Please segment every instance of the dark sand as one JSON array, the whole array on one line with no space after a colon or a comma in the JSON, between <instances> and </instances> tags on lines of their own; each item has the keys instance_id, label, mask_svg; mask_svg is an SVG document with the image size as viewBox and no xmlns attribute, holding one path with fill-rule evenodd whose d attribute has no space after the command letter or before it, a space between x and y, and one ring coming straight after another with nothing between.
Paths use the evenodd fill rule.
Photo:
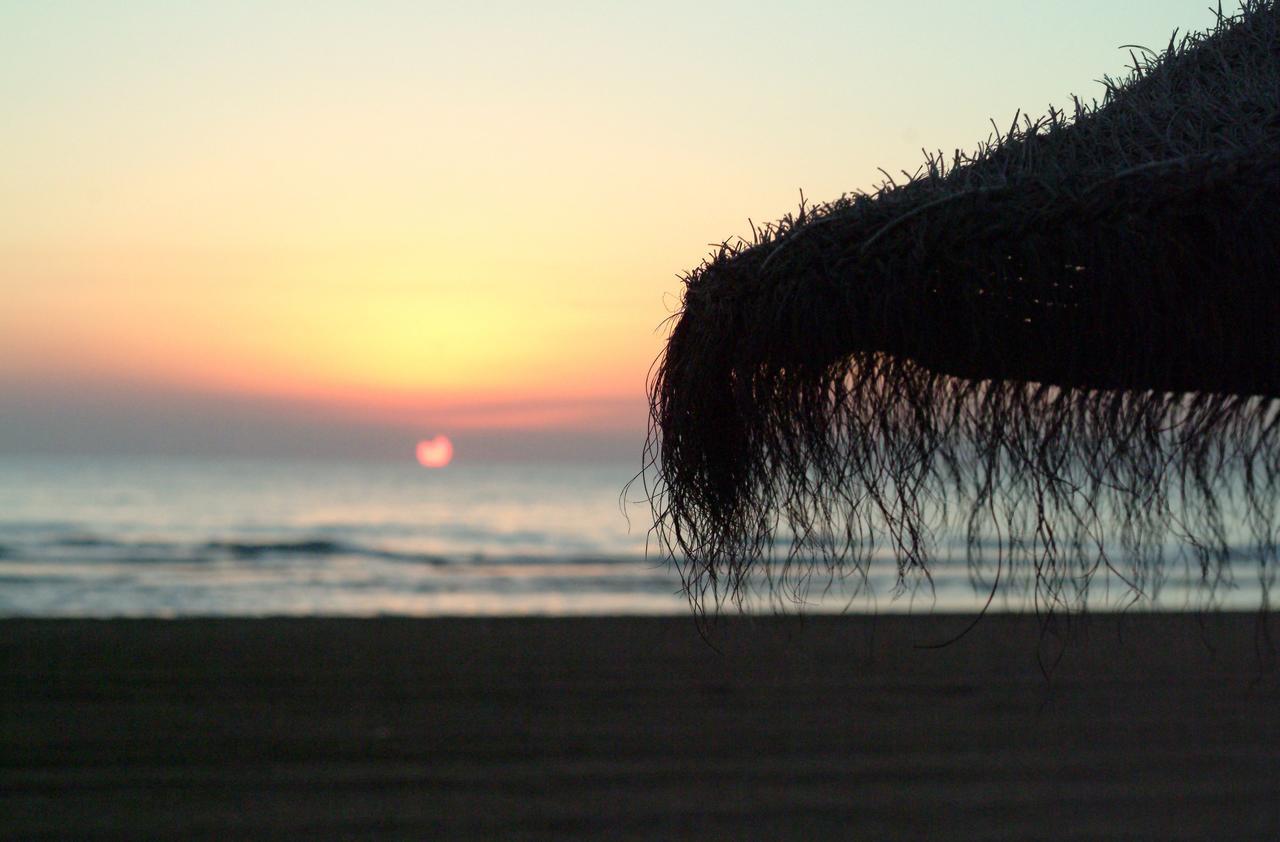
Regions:
<instances>
[{"instance_id":1,"label":"dark sand","mask_svg":"<svg viewBox=\"0 0 1280 842\"><path fill-rule=\"evenodd\" d=\"M688 619L0 621L0 824L5 839L698 838L702 839L1027 838L1280 839L1280 685L1270 656L1259 652L1254 615L1093 616L1079 626L1049 680L1039 670L1036 620L989 616L968 637L941 651L913 647L947 637L966 623L957 617L814 618L721 623L711 650Z\"/></svg>"}]
</instances>

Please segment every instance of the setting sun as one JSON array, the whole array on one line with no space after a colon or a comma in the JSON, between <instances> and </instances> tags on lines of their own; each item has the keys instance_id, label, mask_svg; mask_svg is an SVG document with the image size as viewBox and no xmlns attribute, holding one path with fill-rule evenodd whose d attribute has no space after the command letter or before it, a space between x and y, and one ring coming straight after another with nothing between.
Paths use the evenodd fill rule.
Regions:
<instances>
[{"instance_id":1,"label":"setting sun","mask_svg":"<svg viewBox=\"0 0 1280 842\"><path fill-rule=\"evenodd\" d=\"M432 439L426 439L419 441L416 447L416 457L419 464L426 468L443 468L452 461L454 449L451 441L446 435L438 435Z\"/></svg>"}]
</instances>

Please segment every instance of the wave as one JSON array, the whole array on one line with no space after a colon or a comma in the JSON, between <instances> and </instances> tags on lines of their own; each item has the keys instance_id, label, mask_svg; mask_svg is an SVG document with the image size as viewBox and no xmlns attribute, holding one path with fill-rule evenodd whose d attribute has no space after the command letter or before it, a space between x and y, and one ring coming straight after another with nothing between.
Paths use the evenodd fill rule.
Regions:
<instances>
[{"instance_id":1,"label":"wave","mask_svg":"<svg viewBox=\"0 0 1280 842\"><path fill-rule=\"evenodd\" d=\"M233 556L239 558L253 558L271 555L305 555L309 556L356 555L376 555L382 551L373 548L318 538L273 541L217 540L198 541L189 543L148 540L129 540L106 538L89 534L60 535L43 542L33 542L32 546L42 546L64 549L94 549L141 552L150 555L160 550L180 553L184 550L208 556Z\"/></svg>"},{"instance_id":2,"label":"wave","mask_svg":"<svg viewBox=\"0 0 1280 842\"><path fill-rule=\"evenodd\" d=\"M61 536L47 542L52 546L71 548L86 548L124 546L121 542L101 538L91 535L77 535ZM146 545L139 542L139 546Z\"/></svg>"},{"instance_id":3,"label":"wave","mask_svg":"<svg viewBox=\"0 0 1280 842\"><path fill-rule=\"evenodd\" d=\"M623 552L614 553L584 552L568 547L549 553L434 552L312 535L265 539L239 536L212 538L201 536L186 541L117 537L110 537L78 529L50 533L40 533L27 540L12 541L0 546L0 558L16 561L24 560L67 563L180 564L184 565L232 561L254 563L318 560L348 557L412 565L449 566L476 566L542 564L553 558L560 564L591 564L636 563L636 555Z\"/></svg>"},{"instance_id":4,"label":"wave","mask_svg":"<svg viewBox=\"0 0 1280 842\"><path fill-rule=\"evenodd\" d=\"M239 541L207 541L201 547L208 551L249 558L267 555L286 555L299 554L317 556L348 554L369 555L369 549L325 539L301 539L291 540L259 542Z\"/></svg>"},{"instance_id":5,"label":"wave","mask_svg":"<svg viewBox=\"0 0 1280 842\"><path fill-rule=\"evenodd\" d=\"M11 529L0 549L0 558L7 561L36 560L73 562L164 563L195 563L227 561L276 561L350 557L416 565L449 566L474 566L544 564L551 558L562 564L601 564L642 562L663 567L667 559L624 551L602 552L571 545L510 552L474 551L434 551L356 540L341 540L313 533L294 536L262 538L234 535L225 537L193 536L188 540L112 537L69 524L70 528L52 532L23 530L23 538ZM1229 546L1225 565L1228 570L1252 563L1266 550L1254 542L1239 542ZM994 563L998 551L1008 552L1008 546L978 541L971 549L980 550L974 564ZM952 574L973 572L971 561L962 553L955 555L945 569ZM872 566L878 569L893 558L872 558ZM856 571L849 570L845 574L856 578Z\"/></svg>"}]
</instances>

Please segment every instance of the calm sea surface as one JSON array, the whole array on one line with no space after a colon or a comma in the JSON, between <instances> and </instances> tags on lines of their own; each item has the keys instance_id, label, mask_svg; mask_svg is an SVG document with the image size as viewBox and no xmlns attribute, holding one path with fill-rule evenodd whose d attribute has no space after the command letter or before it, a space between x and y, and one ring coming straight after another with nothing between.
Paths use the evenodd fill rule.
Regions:
<instances>
[{"instance_id":1,"label":"calm sea surface","mask_svg":"<svg viewBox=\"0 0 1280 842\"><path fill-rule=\"evenodd\" d=\"M0 616L362 615L685 614L688 610L677 572L646 546L650 509L642 502L622 507L619 495L636 466L528 465L486 466L455 465L434 472L407 464L358 463L0 458ZM828 590L824 579L810 583L804 606L788 601L766 607L786 610L927 611L975 610L987 602L987 591L975 584L964 561L938 560L930 580L920 579L904 591L896 586L895 568L888 559L872 565L869 578L838 582ZM1245 556L1238 573L1207 602L1194 572L1173 570L1155 594L1132 608L1257 607L1262 590ZM1099 581L1090 592L1091 608L1130 608L1133 593L1118 583ZM1014 581L992 604L996 610L1027 608L1027 591Z\"/></svg>"}]
</instances>

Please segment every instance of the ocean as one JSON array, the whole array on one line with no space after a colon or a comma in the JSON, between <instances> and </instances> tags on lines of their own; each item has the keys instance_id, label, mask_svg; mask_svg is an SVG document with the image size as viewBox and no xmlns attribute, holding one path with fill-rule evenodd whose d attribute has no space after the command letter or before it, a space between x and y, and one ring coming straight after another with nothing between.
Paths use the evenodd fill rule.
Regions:
<instances>
[{"instance_id":1,"label":"ocean","mask_svg":"<svg viewBox=\"0 0 1280 842\"><path fill-rule=\"evenodd\" d=\"M378 616L688 614L678 572L649 540L650 510L634 488L625 502L621 493L638 466L565 464L453 465L437 470L391 463L167 459L0 457L0 616L95 617L265 616L270 615ZM974 611L987 604L991 583L973 575L954 544L929 571L901 585L889 557L873 561L868 575L830 581L818 575L802 594L756 598L753 610L888 612ZM1195 570L1176 568L1152 592L1135 599L1131 589L1104 576L1091 587L1089 607L1104 610L1257 608L1263 591L1245 552L1229 582L1206 593ZM1007 577L990 606L995 610L1031 610L1030 588Z\"/></svg>"}]
</instances>

